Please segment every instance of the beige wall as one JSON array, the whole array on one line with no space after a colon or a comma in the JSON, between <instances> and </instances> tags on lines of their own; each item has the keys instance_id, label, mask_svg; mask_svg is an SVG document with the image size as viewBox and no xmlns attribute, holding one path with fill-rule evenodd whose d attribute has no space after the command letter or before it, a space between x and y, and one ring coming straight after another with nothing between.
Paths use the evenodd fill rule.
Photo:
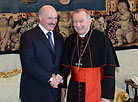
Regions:
<instances>
[{"instance_id":1,"label":"beige wall","mask_svg":"<svg viewBox=\"0 0 138 102\"><path fill-rule=\"evenodd\" d=\"M14 70L14 69L21 68L20 60L19 55L20 54L3 54L5 55L0 55L0 72L6 72Z\"/></svg>"},{"instance_id":2,"label":"beige wall","mask_svg":"<svg viewBox=\"0 0 138 102\"><path fill-rule=\"evenodd\" d=\"M138 49L130 49L132 50L127 50L117 51L117 55L119 60L120 66L119 70L118 71L117 73L116 71L116 84L118 87L123 89L126 90L126 86L124 81L125 79L129 79L134 75L138 76ZM133 91L133 95L132 93L132 90L130 86L130 95L131 93L130 97L133 97L134 93L134 89Z\"/></svg>"}]
</instances>

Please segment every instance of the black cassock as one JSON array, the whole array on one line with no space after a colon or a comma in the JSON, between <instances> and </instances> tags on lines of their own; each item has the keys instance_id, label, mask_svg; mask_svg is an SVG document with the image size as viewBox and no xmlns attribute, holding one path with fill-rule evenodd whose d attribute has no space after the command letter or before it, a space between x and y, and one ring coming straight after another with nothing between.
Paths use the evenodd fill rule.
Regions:
<instances>
[{"instance_id":1,"label":"black cassock","mask_svg":"<svg viewBox=\"0 0 138 102\"><path fill-rule=\"evenodd\" d=\"M65 44L64 52L62 62L62 67L60 73L63 77L65 81L71 70L71 78L69 84L68 92L67 97L67 102L101 102L101 97L109 99L113 99L114 98L115 84L115 67L119 67L119 65L115 51L111 42L107 35L97 30L93 30L92 33L90 33L92 29L84 36L86 37L81 37L76 33L71 35L66 39ZM87 44L88 38L89 39L88 46ZM79 61L80 58L80 63Z\"/></svg>"}]
</instances>

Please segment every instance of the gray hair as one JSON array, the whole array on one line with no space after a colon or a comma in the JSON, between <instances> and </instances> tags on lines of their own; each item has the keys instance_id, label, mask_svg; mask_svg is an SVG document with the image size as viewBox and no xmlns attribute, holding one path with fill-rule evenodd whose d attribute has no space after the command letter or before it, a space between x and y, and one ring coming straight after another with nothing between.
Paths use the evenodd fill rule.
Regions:
<instances>
[{"instance_id":1,"label":"gray hair","mask_svg":"<svg viewBox=\"0 0 138 102\"><path fill-rule=\"evenodd\" d=\"M91 18L90 14L86 11L82 9L76 9L73 13L73 15L77 13L83 12L82 11L86 13L86 17L90 20Z\"/></svg>"},{"instance_id":2,"label":"gray hair","mask_svg":"<svg viewBox=\"0 0 138 102\"><path fill-rule=\"evenodd\" d=\"M42 6L39 10L38 15L42 16L43 18L45 14L45 11L43 7Z\"/></svg>"}]
</instances>

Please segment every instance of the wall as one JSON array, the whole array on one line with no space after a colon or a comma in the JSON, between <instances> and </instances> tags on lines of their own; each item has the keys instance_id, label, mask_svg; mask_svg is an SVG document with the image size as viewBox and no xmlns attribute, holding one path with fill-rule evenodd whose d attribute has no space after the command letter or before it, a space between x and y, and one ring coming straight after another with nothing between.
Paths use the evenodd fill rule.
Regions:
<instances>
[{"instance_id":1,"label":"wall","mask_svg":"<svg viewBox=\"0 0 138 102\"><path fill-rule=\"evenodd\" d=\"M120 66L119 70L118 71L117 73L116 71L116 84L118 87L123 89L126 90L126 86L124 81L125 79L129 79L134 75L138 76L138 62L137 64L138 58L138 49L131 49L133 50L129 50L117 51L117 55L119 60ZM132 94L132 89L133 88L129 87L130 91L129 89L130 93L130 97L133 97L134 95L134 89Z\"/></svg>"},{"instance_id":2,"label":"wall","mask_svg":"<svg viewBox=\"0 0 138 102\"><path fill-rule=\"evenodd\" d=\"M21 101L19 99L19 90L20 78L21 74L17 74L17 75L9 77L4 78L0 77L0 102L17 102ZM20 59L18 54L7 54L5 55L0 55L0 72L10 72L16 69L22 68L21 67ZM1 77L1 73L0 75Z\"/></svg>"},{"instance_id":3,"label":"wall","mask_svg":"<svg viewBox=\"0 0 138 102\"><path fill-rule=\"evenodd\" d=\"M4 55L0 55L0 72L8 72L18 68L22 68L21 67L20 61L19 54L6 54Z\"/></svg>"}]
</instances>

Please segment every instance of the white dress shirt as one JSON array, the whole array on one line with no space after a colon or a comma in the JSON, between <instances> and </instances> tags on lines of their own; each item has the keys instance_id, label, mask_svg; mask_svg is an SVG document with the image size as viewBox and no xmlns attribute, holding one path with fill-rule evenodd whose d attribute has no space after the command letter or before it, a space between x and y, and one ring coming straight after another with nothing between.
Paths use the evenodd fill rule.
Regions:
<instances>
[{"instance_id":1,"label":"white dress shirt","mask_svg":"<svg viewBox=\"0 0 138 102\"><path fill-rule=\"evenodd\" d=\"M51 38L54 45L55 45L54 38L54 36L53 31L50 31L46 30L39 22L39 25L38 25L40 28L44 33L47 38L48 38L48 37L47 33L50 32L51 32Z\"/></svg>"},{"instance_id":2,"label":"white dress shirt","mask_svg":"<svg viewBox=\"0 0 138 102\"><path fill-rule=\"evenodd\" d=\"M38 25L40 28L44 33L48 40L48 37L47 33L50 32L51 32L51 38L54 45L55 45L54 42L54 36L53 31L50 31L46 30L39 22L39 25ZM48 82L50 83L53 79L52 77L51 77Z\"/></svg>"}]
</instances>

